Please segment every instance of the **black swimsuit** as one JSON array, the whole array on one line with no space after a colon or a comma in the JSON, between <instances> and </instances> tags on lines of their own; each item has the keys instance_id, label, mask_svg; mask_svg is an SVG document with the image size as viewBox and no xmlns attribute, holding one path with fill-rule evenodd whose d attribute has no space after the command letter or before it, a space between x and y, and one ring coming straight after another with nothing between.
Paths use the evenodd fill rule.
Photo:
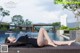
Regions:
<instances>
[{"instance_id":1,"label":"black swimsuit","mask_svg":"<svg viewBox=\"0 0 80 53\"><path fill-rule=\"evenodd\" d=\"M35 47L39 47L37 43L37 39L32 38L28 38L28 43L33 45Z\"/></svg>"},{"instance_id":2,"label":"black swimsuit","mask_svg":"<svg viewBox=\"0 0 80 53\"><path fill-rule=\"evenodd\" d=\"M25 36L21 36L17 41L18 42L25 42L26 44L30 44L34 47L39 47L37 43L37 39L33 38L28 38L28 36L26 34Z\"/></svg>"}]
</instances>

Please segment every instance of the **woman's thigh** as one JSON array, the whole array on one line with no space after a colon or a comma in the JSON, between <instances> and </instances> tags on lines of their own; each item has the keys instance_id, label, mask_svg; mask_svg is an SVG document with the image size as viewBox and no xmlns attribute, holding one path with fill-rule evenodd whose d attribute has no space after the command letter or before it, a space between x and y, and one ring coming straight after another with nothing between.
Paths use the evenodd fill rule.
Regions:
<instances>
[{"instance_id":1,"label":"woman's thigh","mask_svg":"<svg viewBox=\"0 0 80 53\"><path fill-rule=\"evenodd\" d=\"M39 46L43 46L44 44L44 39L43 28L40 28L37 39L37 43Z\"/></svg>"}]
</instances>

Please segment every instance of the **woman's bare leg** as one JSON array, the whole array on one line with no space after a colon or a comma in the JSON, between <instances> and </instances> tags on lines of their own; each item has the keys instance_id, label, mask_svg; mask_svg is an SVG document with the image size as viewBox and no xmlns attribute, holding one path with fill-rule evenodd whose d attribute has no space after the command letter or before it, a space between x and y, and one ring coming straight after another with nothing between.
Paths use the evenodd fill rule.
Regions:
<instances>
[{"instance_id":1,"label":"woman's bare leg","mask_svg":"<svg viewBox=\"0 0 80 53\"><path fill-rule=\"evenodd\" d=\"M44 28L40 28L40 30L39 30L39 34L38 34L37 42L39 46L43 46L43 45L52 45L52 46L56 47L56 45L54 44L54 42L49 38L47 31ZM43 39L45 38L46 40ZM48 40L46 41L46 40Z\"/></svg>"},{"instance_id":2,"label":"woman's bare leg","mask_svg":"<svg viewBox=\"0 0 80 53\"><path fill-rule=\"evenodd\" d=\"M67 45L65 44L70 45L72 45L70 44L76 41L74 40L70 41L54 41L55 44L60 45Z\"/></svg>"},{"instance_id":3,"label":"woman's bare leg","mask_svg":"<svg viewBox=\"0 0 80 53\"><path fill-rule=\"evenodd\" d=\"M53 41L55 40L52 41L49 37L47 31L43 28L44 35L48 42L48 45L51 45L56 46L53 44L59 45L63 45L68 44L66 45L71 45L71 43L75 42L75 40L69 41ZM52 44L52 42L53 42L53 43Z\"/></svg>"},{"instance_id":4,"label":"woman's bare leg","mask_svg":"<svg viewBox=\"0 0 80 53\"><path fill-rule=\"evenodd\" d=\"M44 43L44 35L43 37L44 33L43 35L43 30L40 28L37 39L37 42L38 46L43 46L44 45L43 41Z\"/></svg>"}]
</instances>

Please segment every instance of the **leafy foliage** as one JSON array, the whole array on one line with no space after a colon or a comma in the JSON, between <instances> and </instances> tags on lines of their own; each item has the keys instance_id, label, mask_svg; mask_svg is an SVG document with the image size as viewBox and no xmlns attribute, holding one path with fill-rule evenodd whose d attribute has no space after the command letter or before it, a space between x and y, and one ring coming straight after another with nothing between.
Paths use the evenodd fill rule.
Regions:
<instances>
[{"instance_id":1,"label":"leafy foliage","mask_svg":"<svg viewBox=\"0 0 80 53\"><path fill-rule=\"evenodd\" d=\"M76 11L79 7L80 9L80 3L73 3L75 4L71 3L67 3L67 4L62 3L64 9L67 9L71 11ZM80 0L54 0L54 4L56 1L64 2L62 1L71 2L80 2ZM57 4L57 3L56 2L56 4Z\"/></svg>"},{"instance_id":2,"label":"leafy foliage","mask_svg":"<svg viewBox=\"0 0 80 53\"><path fill-rule=\"evenodd\" d=\"M3 17L8 16L10 15L10 11L6 10L1 6L0 7L0 16L2 16L2 18L0 22L2 22L3 18Z\"/></svg>"},{"instance_id":3,"label":"leafy foliage","mask_svg":"<svg viewBox=\"0 0 80 53\"><path fill-rule=\"evenodd\" d=\"M54 26L60 26L60 22L56 22L51 24Z\"/></svg>"},{"instance_id":4,"label":"leafy foliage","mask_svg":"<svg viewBox=\"0 0 80 53\"><path fill-rule=\"evenodd\" d=\"M56 23L52 23L53 29L54 30L56 30L60 28L60 22L54 22Z\"/></svg>"},{"instance_id":5,"label":"leafy foliage","mask_svg":"<svg viewBox=\"0 0 80 53\"><path fill-rule=\"evenodd\" d=\"M4 23L0 25L0 30L5 31L7 31L9 27L9 24Z\"/></svg>"},{"instance_id":6,"label":"leafy foliage","mask_svg":"<svg viewBox=\"0 0 80 53\"><path fill-rule=\"evenodd\" d=\"M5 27L1 27L3 28L0 28L1 31L5 31L9 30Z\"/></svg>"},{"instance_id":7,"label":"leafy foliage","mask_svg":"<svg viewBox=\"0 0 80 53\"><path fill-rule=\"evenodd\" d=\"M67 30L70 29L66 26L63 26L63 25L59 28L63 30Z\"/></svg>"},{"instance_id":8,"label":"leafy foliage","mask_svg":"<svg viewBox=\"0 0 80 53\"><path fill-rule=\"evenodd\" d=\"M25 25L31 25L33 23L27 19L24 21Z\"/></svg>"},{"instance_id":9,"label":"leafy foliage","mask_svg":"<svg viewBox=\"0 0 80 53\"><path fill-rule=\"evenodd\" d=\"M17 25L22 25L24 21L22 18L24 18L20 15L15 15L12 17L12 21L15 25L19 26Z\"/></svg>"},{"instance_id":10,"label":"leafy foliage","mask_svg":"<svg viewBox=\"0 0 80 53\"><path fill-rule=\"evenodd\" d=\"M25 26L33 24L32 23L32 22L27 19L25 21L23 20L23 16L19 15L14 15L12 18L12 23L13 23L18 26Z\"/></svg>"},{"instance_id":11,"label":"leafy foliage","mask_svg":"<svg viewBox=\"0 0 80 53\"><path fill-rule=\"evenodd\" d=\"M77 30L79 28L75 27L77 28L70 28L66 26L63 26L63 25L58 29L63 30Z\"/></svg>"},{"instance_id":12,"label":"leafy foliage","mask_svg":"<svg viewBox=\"0 0 80 53\"><path fill-rule=\"evenodd\" d=\"M76 19L77 17L78 29L80 26L79 27L80 23L80 19L79 21L80 15L80 0L54 0L54 2L56 5L57 3L55 3L56 1L64 2L62 1L72 2L70 3L65 4L63 3L62 5L64 10L65 9L69 9L67 10L72 11L75 16ZM79 3L74 3L74 2L78 2Z\"/></svg>"}]
</instances>

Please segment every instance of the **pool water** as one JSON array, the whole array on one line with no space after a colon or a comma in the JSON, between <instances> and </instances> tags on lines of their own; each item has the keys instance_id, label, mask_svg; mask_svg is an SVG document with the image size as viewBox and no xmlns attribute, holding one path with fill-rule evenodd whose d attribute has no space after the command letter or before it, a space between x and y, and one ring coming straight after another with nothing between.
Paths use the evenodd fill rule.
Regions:
<instances>
[{"instance_id":1,"label":"pool water","mask_svg":"<svg viewBox=\"0 0 80 53\"><path fill-rule=\"evenodd\" d=\"M23 36L28 35L30 39L31 38L37 38L38 34L38 32L18 32L14 33L10 33L12 34L4 33L0 34L0 43L5 43L5 41L6 37L11 36L15 37L17 39L21 36ZM50 38L53 40L53 39L56 40L60 40L59 37L60 36L58 36L54 33L48 33Z\"/></svg>"}]
</instances>

